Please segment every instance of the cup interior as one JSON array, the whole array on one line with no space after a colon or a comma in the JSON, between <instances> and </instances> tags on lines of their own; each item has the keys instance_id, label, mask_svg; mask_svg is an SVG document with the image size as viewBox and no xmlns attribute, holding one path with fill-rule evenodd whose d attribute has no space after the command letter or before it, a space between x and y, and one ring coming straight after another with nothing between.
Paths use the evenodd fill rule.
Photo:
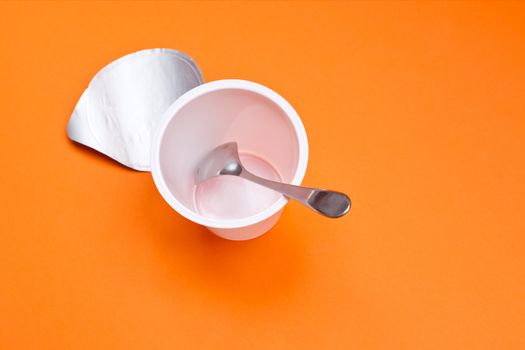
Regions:
<instances>
[{"instance_id":1,"label":"cup interior","mask_svg":"<svg viewBox=\"0 0 525 350\"><path fill-rule=\"evenodd\" d=\"M208 90L204 89L173 111L162 133L158 153L158 163L163 181L171 196L193 214L215 220L233 220L244 219L264 211L284 197L279 194L235 176L221 176L195 187L194 174L199 161L209 152L217 146L227 142L237 142L243 165L250 171L258 175L274 180L292 183L297 174L301 150L297 127L291 120L289 115L272 96L243 88L228 87ZM303 168L299 183L304 174Z\"/></svg>"}]
</instances>

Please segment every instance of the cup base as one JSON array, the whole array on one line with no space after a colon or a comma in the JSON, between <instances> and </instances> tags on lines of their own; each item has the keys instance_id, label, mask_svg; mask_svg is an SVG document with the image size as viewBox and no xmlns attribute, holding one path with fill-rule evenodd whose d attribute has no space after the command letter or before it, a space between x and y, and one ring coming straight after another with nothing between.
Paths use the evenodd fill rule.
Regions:
<instances>
[{"instance_id":1,"label":"cup base","mask_svg":"<svg viewBox=\"0 0 525 350\"><path fill-rule=\"evenodd\" d=\"M235 176L224 175L211 178L195 187L194 192L194 199L195 207L200 214L208 218L232 220L246 218L263 211L269 207L279 199L281 194L239 177ZM280 175L277 171L269 162L253 154L241 153L240 156L241 161L247 170L261 177L275 181L282 181Z\"/></svg>"},{"instance_id":2,"label":"cup base","mask_svg":"<svg viewBox=\"0 0 525 350\"><path fill-rule=\"evenodd\" d=\"M262 221L252 225L239 228L225 229L215 228L211 227L207 227L211 232L220 237L224 239L236 241L243 241L253 239L258 237L264 234L274 227L277 223L284 209L284 208L279 211L268 218Z\"/></svg>"}]
</instances>

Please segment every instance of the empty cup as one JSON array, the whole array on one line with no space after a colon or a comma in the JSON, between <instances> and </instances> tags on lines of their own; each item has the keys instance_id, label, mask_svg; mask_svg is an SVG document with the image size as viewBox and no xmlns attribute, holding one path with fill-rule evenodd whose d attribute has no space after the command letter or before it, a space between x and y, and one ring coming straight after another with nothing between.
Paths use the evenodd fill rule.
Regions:
<instances>
[{"instance_id":1,"label":"empty cup","mask_svg":"<svg viewBox=\"0 0 525 350\"><path fill-rule=\"evenodd\" d=\"M244 240L254 238L266 232L277 222L287 201L285 196L236 176L221 176L210 179L198 186L194 182L195 169L202 158L218 145L228 142L237 142L242 163L250 171L257 175L273 180L300 185L306 170L308 155L307 137L302 123L296 112L287 101L270 89L252 82L240 80L221 80L203 84L187 92L175 101L164 114L158 125L152 141L151 168L155 183L163 198L180 214L190 220L205 226L220 237L233 240Z\"/></svg>"}]
</instances>

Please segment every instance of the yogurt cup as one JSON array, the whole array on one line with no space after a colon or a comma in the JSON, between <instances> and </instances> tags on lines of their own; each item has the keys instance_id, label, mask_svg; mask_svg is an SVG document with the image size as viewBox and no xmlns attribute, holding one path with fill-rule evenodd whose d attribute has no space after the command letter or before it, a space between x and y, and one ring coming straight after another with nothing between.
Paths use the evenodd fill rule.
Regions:
<instances>
[{"instance_id":1,"label":"yogurt cup","mask_svg":"<svg viewBox=\"0 0 525 350\"><path fill-rule=\"evenodd\" d=\"M222 238L233 240L246 240L260 236L272 228L278 220L288 200L282 195L238 177L230 176L221 176L211 179L197 187L194 182L195 169L202 158L218 145L228 142L237 142L243 165L252 172L263 177L300 186L306 171L308 156L308 144L305 129L297 113L285 99L267 87L245 80L220 80L200 85L182 95L168 108L160 120L152 137L151 150L151 169L154 181L160 193L173 209L186 218L205 227Z\"/></svg>"}]
</instances>

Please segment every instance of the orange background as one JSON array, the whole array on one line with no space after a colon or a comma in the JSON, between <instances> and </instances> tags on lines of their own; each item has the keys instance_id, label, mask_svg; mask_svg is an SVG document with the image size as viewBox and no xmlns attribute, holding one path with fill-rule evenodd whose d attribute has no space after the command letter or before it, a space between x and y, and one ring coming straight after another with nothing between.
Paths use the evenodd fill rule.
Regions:
<instances>
[{"instance_id":1,"label":"orange background","mask_svg":"<svg viewBox=\"0 0 525 350\"><path fill-rule=\"evenodd\" d=\"M193 2L189 3L27 3L0 2L0 156L2 160L0 222L0 349L524 349L525 341L525 3L486 2L254 3ZM222 240L174 213L156 190L150 174L132 171L68 141L65 126L76 102L93 75L107 63L130 52L149 47L173 47L189 54L198 62L207 81L238 77L265 84L283 95L298 110L308 132L311 154L305 183L347 191L355 201L351 214L339 220L325 219L292 202L275 228L261 238L241 243Z\"/></svg>"}]
</instances>

